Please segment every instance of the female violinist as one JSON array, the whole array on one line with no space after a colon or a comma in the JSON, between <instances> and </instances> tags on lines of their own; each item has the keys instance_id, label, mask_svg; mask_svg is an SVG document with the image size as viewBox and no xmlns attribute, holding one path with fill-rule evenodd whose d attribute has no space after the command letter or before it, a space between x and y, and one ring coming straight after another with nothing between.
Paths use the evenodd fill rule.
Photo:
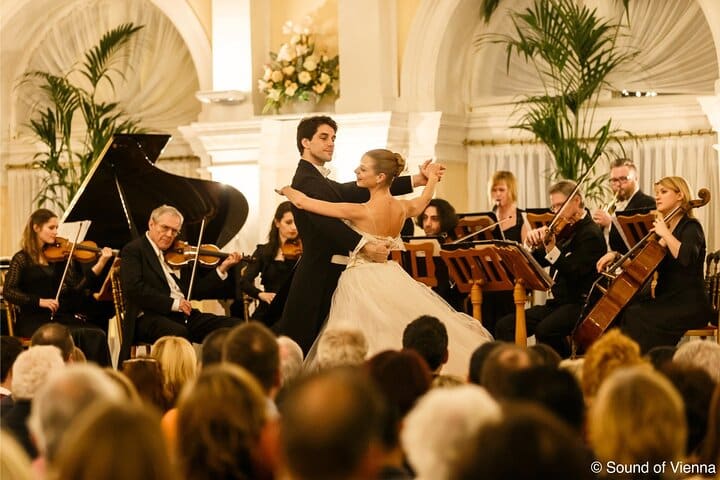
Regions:
<instances>
[{"instance_id":1,"label":"female violinist","mask_svg":"<svg viewBox=\"0 0 720 480\"><path fill-rule=\"evenodd\" d=\"M12 257L2 293L7 300L20 308L16 328L17 334L24 337L31 337L35 330L42 325L51 321L57 321L69 327L76 344L85 354L87 358L104 366L110 366L110 360L106 336L102 329L87 322L86 312L83 304L87 297L85 291L99 287L102 281L98 276L112 256L112 249L103 248L96 263L83 274L79 272L71 258L63 286L59 289L65 266L65 261L49 263L43 251L49 245L54 245L57 237L58 217L48 209L39 209L32 213L24 230L21 245L21 250ZM56 300L58 289L60 293Z\"/></svg>"},{"instance_id":2,"label":"female violinist","mask_svg":"<svg viewBox=\"0 0 720 480\"><path fill-rule=\"evenodd\" d=\"M686 330L706 326L712 317L712 311L704 290L703 269L706 248L703 228L695 218L689 205L690 191L686 181L680 177L668 176L655 183L655 197L658 213L653 229L661 246L666 247L667 252L657 268L657 283L654 290L654 297L642 296L634 300L626 307L620 319L621 330L640 344L643 353L655 346L666 345L675 346ZM601 272L616 258L613 251L599 259L597 267ZM675 216L666 223L663 218L679 205L685 212Z\"/></svg>"},{"instance_id":3,"label":"female violinist","mask_svg":"<svg viewBox=\"0 0 720 480\"><path fill-rule=\"evenodd\" d=\"M493 211L500 222L509 219L500 225L495 231L496 232L502 229L501 233L494 233L495 238L511 240L521 243L525 242L529 228L517 206L517 183L513 174L508 171L496 171L493 175L490 184L490 199L494 206Z\"/></svg>"},{"instance_id":4,"label":"female violinist","mask_svg":"<svg viewBox=\"0 0 720 480\"><path fill-rule=\"evenodd\" d=\"M283 286L288 285L291 279L294 267L302 252L302 247L289 200L278 205L273 218L268 236L268 243L258 245L253 255L256 260L248 265L242 273L238 268L239 274L236 278L236 300L230 308L234 316L242 317L242 293L260 301L251 318L259 320L268 325L272 325L281 316L283 304L275 303L276 296ZM261 278L262 290L255 286L255 280L259 274ZM284 303L284 298L277 297L277 301Z\"/></svg>"}]
</instances>

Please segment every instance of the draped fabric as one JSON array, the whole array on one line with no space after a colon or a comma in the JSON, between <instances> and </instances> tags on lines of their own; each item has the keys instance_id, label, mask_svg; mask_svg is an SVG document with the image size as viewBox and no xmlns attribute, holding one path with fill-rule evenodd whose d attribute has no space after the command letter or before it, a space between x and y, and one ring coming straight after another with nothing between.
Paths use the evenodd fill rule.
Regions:
<instances>
[{"instance_id":1,"label":"draped fabric","mask_svg":"<svg viewBox=\"0 0 720 480\"><path fill-rule=\"evenodd\" d=\"M712 146L717 140L716 136L708 134L678 137L666 137L625 144L627 156L638 166L641 190L653 196L653 183L665 176L681 176L688 181L694 199L699 188L708 188L712 196L709 205L693 211L702 225L706 236L709 251L720 249L720 163L717 152ZM468 146L468 211L483 211L492 208L488 199L488 182L495 170L509 170L516 176L518 184L518 205L522 208L548 207L547 190L551 182L549 176L553 166L553 158L544 145L538 144L523 145Z\"/></svg>"}]
</instances>

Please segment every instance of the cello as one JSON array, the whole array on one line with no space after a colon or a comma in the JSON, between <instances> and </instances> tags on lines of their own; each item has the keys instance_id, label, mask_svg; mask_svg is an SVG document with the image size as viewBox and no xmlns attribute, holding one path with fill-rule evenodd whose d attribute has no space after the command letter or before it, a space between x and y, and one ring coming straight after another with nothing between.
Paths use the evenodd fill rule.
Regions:
<instances>
[{"instance_id":1,"label":"cello","mask_svg":"<svg viewBox=\"0 0 720 480\"><path fill-rule=\"evenodd\" d=\"M580 353L585 352L593 342L598 339L611 324L623 309L643 287L653 274L667 253L667 248L660 244L658 235L653 231L645 236L631 249L614 262L598 279L593 285L591 292L596 286L603 292L603 296L599 299L585 318L577 325L572 334L573 351ZM710 192L706 189L700 189L698 193L698 199L690 200L686 206L679 205L667 214L663 220L667 223L678 215L682 215L691 209L701 207L707 204L710 199ZM610 278L611 282L606 290L599 286L599 282L604 278ZM606 272L614 272L621 268L621 273L616 275Z\"/></svg>"}]
</instances>

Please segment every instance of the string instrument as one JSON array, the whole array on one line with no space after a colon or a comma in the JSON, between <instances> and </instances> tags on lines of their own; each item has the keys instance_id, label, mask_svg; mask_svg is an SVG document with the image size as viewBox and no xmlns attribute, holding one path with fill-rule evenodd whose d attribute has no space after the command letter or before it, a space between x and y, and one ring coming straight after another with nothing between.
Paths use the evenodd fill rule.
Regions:
<instances>
[{"instance_id":1,"label":"string instrument","mask_svg":"<svg viewBox=\"0 0 720 480\"><path fill-rule=\"evenodd\" d=\"M299 236L293 239L288 239L284 241L280 248L282 252L283 256L285 260L296 260L302 255L303 251L302 241Z\"/></svg>"},{"instance_id":2,"label":"string instrument","mask_svg":"<svg viewBox=\"0 0 720 480\"><path fill-rule=\"evenodd\" d=\"M659 236L653 231L645 236L629 251L608 268L606 272L594 283L593 290L604 277L613 279L607 289L599 288L604 294L593 307L589 313L572 332L573 348L579 353L584 352L610 325L621 311L643 287L666 255L667 249L659 243ZM672 220L676 216L684 214L691 209L706 205L710 199L710 191L702 188L698 193L699 199L691 200L687 206L679 205L666 215L663 219L666 223ZM613 273L621 269L619 275Z\"/></svg>"},{"instance_id":3,"label":"string instrument","mask_svg":"<svg viewBox=\"0 0 720 480\"><path fill-rule=\"evenodd\" d=\"M75 260L82 263L89 263L96 260L102 250L95 242L87 240L79 243L72 242L62 237L56 237L55 242L51 244L46 244L43 249L43 254L48 262L58 262L67 260L72 257ZM113 255L118 255L119 250L113 250Z\"/></svg>"},{"instance_id":4,"label":"string instrument","mask_svg":"<svg viewBox=\"0 0 720 480\"><path fill-rule=\"evenodd\" d=\"M187 241L176 240L170 248L165 251L164 257L166 262L173 267L178 267L186 265L197 258L200 264L206 266L216 266L222 260L228 257L229 254L221 251L216 245L210 244L206 244L200 245L200 248L190 245Z\"/></svg>"}]
</instances>

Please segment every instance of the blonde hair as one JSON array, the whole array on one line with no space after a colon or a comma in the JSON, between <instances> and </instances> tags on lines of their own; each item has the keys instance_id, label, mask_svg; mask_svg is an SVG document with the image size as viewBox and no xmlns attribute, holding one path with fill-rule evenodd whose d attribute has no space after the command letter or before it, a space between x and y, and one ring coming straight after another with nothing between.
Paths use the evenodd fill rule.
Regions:
<instances>
[{"instance_id":1,"label":"blonde hair","mask_svg":"<svg viewBox=\"0 0 720 480\"><path fill-rule=\"evenodd\" d=\"M162 369L165 387L169 397L169 403L171 407L174 404L183 386L190 380L195 379L197 372L197 357L194 349L191 343L184 338L173 336L163 336L156 341L152 346L150 356L156 359L160 364Z\"/></svg>"},{"instance_id":2,"label":"blonde hair","mask_svg":"<svg viewBox=\"0 0 720 480\"><path fill-rule=\"evenodd\" d=\"M612 373L619 368L645 363L646 361L642 358L639 345L633 340L625 335L618 329L612 329L601 337L587 350L582 367L582 390L587 402L595 396L604 380Z\"/></svg>"},{"instance_id":3,"label":"blonde hair","mask_svg":"<svg viewBox=\"0 0 720 480\"><path fill-rule=\"evenodd\" d=\"M511 203L516 203L518 195L517 192L517 182L515 177L511 171L496 171L493 175L489 183L488 194L490 198L490 203L493 204L492 195L492 188L501 183L506 183Z\"/></svg>"},{"instance_id":4,"label":"blonde hair","mask_svg":"<svg viewBox=\"0 0 720 480\"><path fill-rule=\"evenodd\" d=\"M367 152L364 154L375 161L374 169L377 174L382 173L386 175L385 183L390 185L394 179L402 173L405 169L406 162L402 155L386 149L375 149Z\"/></svg>"},{"instance_id":5,"label":"blonde hair","mask_svg":"<svg viewBox=\"0 0 720 480\"><path fill-rule=\"evenodd\" d=\"M590 442L599 461L607 462L611 460L620 464L635 464L647 462L651 465L680 459L684 454L687 432L684 403L680 395L668 380L654 370L648 365L632 367L615 372L601 387L590 411L588 426Z\"/></svg>"},{"instance_id":6,"label":"blonde hair","mask_svg":"<svg viewBox=\"0 0 720 480\"><path fill-rule=\"evenodd\" d=\"M30 460L24 450L18 443L12 435L4 429L0 431L0 445L3 445L0 449L0 478L16 480L31 480L33 477L31 470Z\"/></svg>"},{"instance_id":7,"label":"blonde hair","mask_svg":"<svg viewBox=\"0 0 720 480\"><path fill-rule=\"evenodd\" d=\"M681 203L683 210L685 210L688 217L694 218L693 210L690 207L690 201L691 197L690 193L690 189L685 179L677 176L668 176L660 179L653 185L658 186L662 186L682 195L682 203Z\"/></svg>"},{"instance_id":8,"label":"blonde hair","mask_svg":"<svg viewBox=\"0 0 720 480\"><path fill-rule=\"evenodd\" d=\"M21 242L21 249L28 254L32 261L39 264L40 257L42 250L42 245L39 245L37 232L34 229L35 226L41 227L47 223L53 218L57 218L56 214L49 210L44 208L40 208L32 213L29 218L23 231Z\"/></svg>"}]
</instances>

